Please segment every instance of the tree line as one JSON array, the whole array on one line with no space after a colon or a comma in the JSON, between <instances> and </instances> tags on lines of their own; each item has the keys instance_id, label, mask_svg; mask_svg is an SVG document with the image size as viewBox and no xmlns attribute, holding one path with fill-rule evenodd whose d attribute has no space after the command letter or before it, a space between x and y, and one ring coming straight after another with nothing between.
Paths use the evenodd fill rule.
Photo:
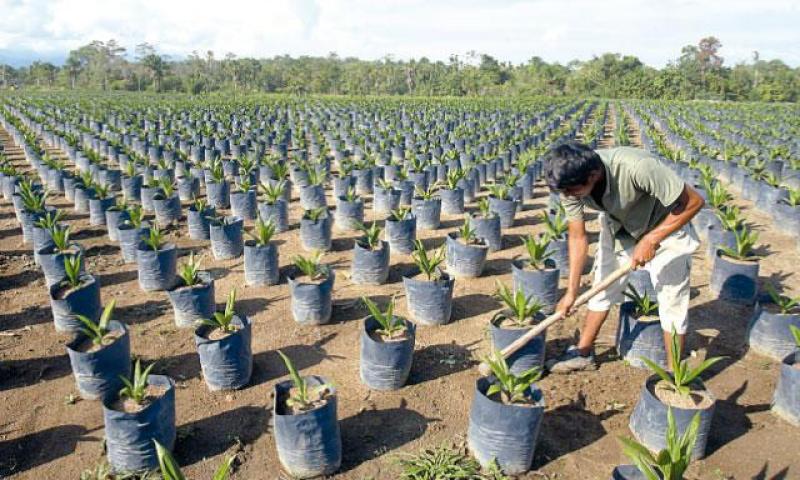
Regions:
<instances>
[{"instance_id":1,"label":"tree line","mask_svg":"<svg viewBox=\"0 0 800 480\"><path fill-rule=\"evenodd\" d=\"M611 98L639 98L673 100L705 99L710 100L793 102L800 100L800 67L792 68L779 59L763 60L756 51L751 60L727 67L719 53L722 43L716 37L705 37L696 44L683 47L679 56L661 69L648 66L634 56L606 53L586 61L575 60L565 64L547 62L536 55L524 63L516 65L473 51L463 56L453 55L446 61L434 61L424 58L401 61L388 56L375 62L349 57L343 58L334 53L321 57L283 55L264 59L240 58L230 52L220 59L211 51L202 54L195 51L183 59L171 59L147 43L137 45L130 60L127 50L114 40L93 42L71 51L63 65L37 61L19 69L0 64L0 88L85 89L191 93L198 94L220 91L310 94L457 96L543 95L552 96L587 96Z\"/></svg>"}]
</instances>

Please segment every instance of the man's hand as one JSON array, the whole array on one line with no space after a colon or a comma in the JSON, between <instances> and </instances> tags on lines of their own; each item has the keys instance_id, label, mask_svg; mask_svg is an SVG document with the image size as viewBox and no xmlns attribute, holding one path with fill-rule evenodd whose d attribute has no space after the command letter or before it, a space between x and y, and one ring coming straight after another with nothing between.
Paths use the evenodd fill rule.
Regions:
<instances>
[{"instance_id":1,"label":"man's hand","mask_svg":"<svg viewBox=\"0 0 800 480\"><path fill-rule=\"evenodd\" d=\"M573 307L577 297L575 293L568 290L560 300L556 308L556 312L561 314L565 318L573 313Z\"/></svg>"},{"instance_id":2,"label":"man's hand","mask_svg":"<svg viewBox=\"0 0 800 480\"><path fill-rule=\"evenodd\" d=\"M635 268L641 267L653 259L659 246L659 244L647 236L641 238L635 247L631 258L632 262L632 267Z\"/></svg>"}]
</instances>

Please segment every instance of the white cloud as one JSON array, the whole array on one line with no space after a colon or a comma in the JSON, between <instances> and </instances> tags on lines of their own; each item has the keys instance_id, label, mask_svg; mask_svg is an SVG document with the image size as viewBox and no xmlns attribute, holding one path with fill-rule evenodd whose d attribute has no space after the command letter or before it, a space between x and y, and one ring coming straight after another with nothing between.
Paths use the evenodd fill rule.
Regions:
<instances>
[{"instance_id":1,"label":"white cloud","mask_svg":"<svg viewBox=\"0 0 800 480\"><path fill-rule=\"evenodd\" d=\"M610 0L606 1L584 0L481 1L477 0L302 0L226 1L194 0L147 1L123 0L0 0L0 52L22 51L52 57L94 40L115 38L132 53L136 44L147 41L176 58L194 51L213 50L219 57L230 51L240 56L321 55L334 51L343 56L377 59L391 53L396 58L422 57L441 59L473 50L518 63L537 55L551 62L584 59L610 51L639 56L646 63L659 67L678 56L683 45L696 43L702 36L715 35L723 42L722 54L729 64L749 59L755 49L765 58L778 57L792 65L800 65L800 3L790 0L706 0Z\"/></svg>"}]
</instances>

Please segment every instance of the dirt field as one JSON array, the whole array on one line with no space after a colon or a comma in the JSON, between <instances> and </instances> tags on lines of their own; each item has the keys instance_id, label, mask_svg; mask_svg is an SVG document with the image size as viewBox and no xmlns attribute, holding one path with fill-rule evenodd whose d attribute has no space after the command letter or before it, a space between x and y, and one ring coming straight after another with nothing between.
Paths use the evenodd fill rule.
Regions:
<instances>
[{"instance_id":1,"label":"dirt field","mask_svg":"<svg viewBox=\"0 0 800 480\"><path fill-rule=\"evenodd\" d=\"M87 252L87 270L100 280L103 301L117 300L116 318L131 326L132 352L176 380L178 440L175 453L188 478L209 478L224 456L236 454L239 460L233 479L282 479L270 429L271 386L287 374L275 350L286 352L304 372L327 376L338 388L340 421L344 447L343 464L335 479L392 479L400 476L393 459L399 453L413 453L424 447L464 442L478 359L487 349L486 325L500 304L492 297L496 280L511 285L510 260L523 252L518 236L543 229L538 216L548 201L546 190L538 184L535 199L520 213L515 227L504 232L505 249L491 255L483 278L455 283L453 322L443 327L420 327L409 386L392 393L371 392L358 381L358 328L366 310L357 301L365 293L382 302L397 293L399 315L406 312L401 276L413 268L410 257L393 255L389 283L369 289L349 283L347 275L355 234L335 234L334 249L324 259L336 267L333 324L311 328L299 327L291 317L287 282L268 288L244 287L242 259L214 262L207 244L190 240L184 225L167 236L187 255L191 250L202 254L203 268L214 274L219 305L233 286L238 288L237 310L252 318L255 368L251 385L233 393L210 393L203 383L191 331L176 329L165 292L146 293L139 290L135 265L123 265L118 247L107 239L103 227L89 227L87 215L76 215L62 196L53 203L69 212L67 218ZM103 460L103 419L99 404L70 398L77 394L64 345L68 337L54 333L44 278L34 265L30 245L25 245L11 206L3 202L0 213L0 474L15 479L73 479ZM704 376L718 401L709 444L709 457L693 466L689 478L714 479L769 479L800 478L800 430L771 415L769 407L778 374L776 363L748 352L744 341L745 323L753 311L713 300L708 288L710 267L700 252L693 263L689 346L699 357L723 355L727 357ZM631 367L616 358L613 348L616 314L601 331L599 347L600 370L564 376L546 376L542 381L547 407L533 470L520 479L608 479L613 466L626 462L616 437L629 434L627 423L648 372ZM761 279L783 282L792 289L800 259L794 239L776 233L765 216L739 201L770 253L761 262ZM286 267L298 251L299 206L294 202L291 218L294 228L277 236L281 267ZM580 315L548 331L548 355L558 354L578 330ZM421 234L429 246L438 244L462 221L458 216L444 216L442 229ZM24 166L23 156L4 131L0 137L15 165ZM373 219L368 203L366 219Z\"/></svg>"}]
</instances>

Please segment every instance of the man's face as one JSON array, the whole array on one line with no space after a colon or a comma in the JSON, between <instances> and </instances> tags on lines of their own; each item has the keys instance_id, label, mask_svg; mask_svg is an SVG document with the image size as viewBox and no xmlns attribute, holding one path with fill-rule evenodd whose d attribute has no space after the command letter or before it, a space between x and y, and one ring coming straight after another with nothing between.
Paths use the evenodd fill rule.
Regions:
<instances>
[{"instance_id":1,"label":"man's face","mask_svg":"<svg viewBox=\"0 0 800 480\"><path fill-rule=\"evenodd\" d=\"M592 172L587 180L585 184L566 187L560 190L565 196L575 198L582 198L590 195L596 184L600 176L599 172Z\"/></svg>"}]
</instances>

